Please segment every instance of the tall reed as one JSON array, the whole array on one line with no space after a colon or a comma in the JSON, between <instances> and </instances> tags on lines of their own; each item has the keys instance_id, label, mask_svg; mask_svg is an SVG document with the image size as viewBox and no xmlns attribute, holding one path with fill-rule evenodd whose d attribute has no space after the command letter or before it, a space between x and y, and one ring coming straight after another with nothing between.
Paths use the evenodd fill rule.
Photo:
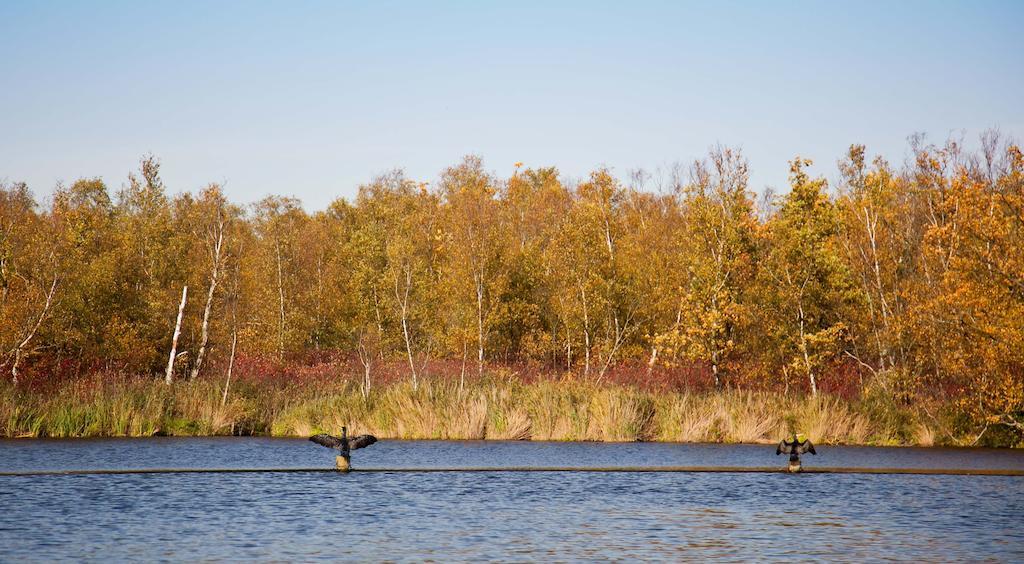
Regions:
<instances>
[{"instance_id":1,"label":"tall reed","mask_svg":"<svg viewBox=\"0 0 1024 564\"><path fill-rule=\"evenodd\" d=\"M363 396L357 378L326 379L316 385L269 384L240 380L233 384L227 402L222 404L223 389L217 381L200 379L168 386L153 378L107 377L84 378L47 393L0 385L0 435L8 437L85 437L108 436L268 434L280 436L303 436L318 432L338 432L343 425L353 433L368 433L390 439L462 439L717 442L771 443L792 432L802 432L819 444L932 444L952 433L938 434L933 424L924 425L916 414L894 416L898 407L879 408L877 403L852 402L834 397L802 398L764 392L723 391L695 393L644 389L627 385L598 385L584 380L548 378L525 382L509 377L475 379L463 388L455 380L425 380L416 388L403 380L379 386ZM904 429L885 425L893 421L908 421Z\"/></svg>"}]
</instances>

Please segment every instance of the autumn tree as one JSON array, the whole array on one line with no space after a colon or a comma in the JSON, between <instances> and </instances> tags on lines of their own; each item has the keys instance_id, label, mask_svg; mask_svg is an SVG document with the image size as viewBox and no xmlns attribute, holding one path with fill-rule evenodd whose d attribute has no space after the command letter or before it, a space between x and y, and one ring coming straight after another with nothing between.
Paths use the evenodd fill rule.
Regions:
<instances>
[{"instance_id":1,"label":"autumn tree","mask_svg":"<svg viewBox=\"0 0 1024 564\"><path fill-rule=\"evenodd\" d=\"M124 238L118 235L120 224L106 186L100 179L80 179L69 186L59 186L55 192L50 212L57 237L63 247L61 255L65 265L66 290L54 319L53 342L57 350L65 351L84 361L97 360L120 363L133 369L148 372L157 367L154 363L156 347L143 340L141 328L134 321L142 312L140 285L133 276L134 272L125 262Z\"/></svg>"},{"instance_id":2,"label":"autumn tree","mask_svg":"<svg viewBox=\"0 0 1024 564\"><path fill-rule=\"evenodd\" d=\"M850 270L866 306L850 310L847 317L851 325L851 350L846 353L873 376L873 383L879 384L890 397L901 397L912 391L914 375L924 368L915 361L916 349L911 325L915 294L921 290L922 266L921 250L925 229L921 193L910 178L897 172L883 159L877 158L869 166L864 146L854 145L839 165L841 175L840 194L837 203L841 216L842 234L841 240Z\"/></svg>"},{"instance_id":3,"label":"autumn tree","mask_svg":"<svg viewBox=\"0 0 1024 564\"><path fill-rule=\"evenodd\" d=\"M193 378L212 373L213 359L228 358L225 395L236 352L298 361L302 353L353 355L363 366L361 390L368 398L377 364L396 361L406 365L414 387L423 380L431 357L474 359L478 376L490 362L538 362L602 379L616 363L689 362L708 368L718 385L747 385L739 376L780 371L788 384L794 375L817 395L821 376L831 369L858 370L862 392L908 405L915 400L955 398L958 413L984 433L987 427L1024 432L1024 289L1023 159L1018 147L988 132L978 152L967 151L957 138L936 146L912 137L912 158L902 167L868 157L866 148L854 145L839 165L837 192L807 173L810 160L792 161L789 192L779 198L767 189L756 205L748 186L748 164L738 151L719 147L689 168L675 165L659 176L636 171L624 182L600 168L579 182L563 180L555 168L524 168L518 162L507 179L485 171L479 158L470 157L443 171L436 189L392 171L361 187L357 197L309 214L297 199L272 196L247 209L231 204L218 186L169 196L156 158L145 157L113 200L103 179L87 178L56 187L51 204L38 204L24 184L0 183L0 365L11 380L32 372L33 362L74 363L80 370L154 374L166 358L184 285L190 287L181 325L181 363Z\"/></svg>"},{"instance_id":4,"label":"autumn tree","mask_svg":"<svg viewBox=\"0 0 1024 564\"><path fill-rule=\"evenodd\" d=\"M960 407L986 425L999 424L1024 432L1024 296L1024 157L1017 146L1010 144L997 153L997 143L989 138L984 161L949 158L949 154L930 149L919 155L919 164L931 170L930 178L940 186L941 194L932 194L936 207L925 238L925 257L932 272L939 276L930 300L920 304L931 313L918 319L930 325L927 336L942 353L937 355L934 376L940 386L954 386Z\"/></svg>"},{"instance_id":5,"label":"autumn tree","mask_svg":"<svg viewBox=\"0 0 1024 564\"><path fill-rule=\"evenodd\" d=\"M228 269L229 251L234 242L242 216L242 209L229 203L219 185L211 184L201 191L197 198L186 195L175 199L175 219L176 231L190 235L184 257L191 265L190 285L194 288L204 288L201 313L199 320L199 337L190 371L190 379L195 379L200 373L208 353L211 331L211 321L217 304L223 302L221 289Z\"/></svg>"},{"instance_id":6,"label":"autumn tree","mask_svg":"<svg viewBox=\"0 0 1024 564\"><path fill-rule=\"evenodd\" d=\"M837 211L826 192L826 180L811 179L804 170L812 161L798 157L790 163L790 191L782 200L778 214L767 224L766 243L768 247L762 263L762 285L763 305L770 320L765 330L774 340L789 369L802 373L808 381L812 396L818 393L817 373L841 352L848 337L848 326L843 320L843 309L857 299L838 245L839 224Z\"/></svg>"},{"instance_id":7,"label":"autumn tree","mask_svg":"<svg viewBox=\"0 0 1024 564\"><path fill-rule=\"evenodd\" d=\"M445 282L455 299L453 305L453 311L471 310L472 315L462 315L461 319L472 318L476 336L478 374L482 375L491 320L490 316L505 280L503 265L505 236L498 202L495 197L497 193L496 181L483 170L483 162L477 157L467 157L460 165L447 169L442 175L440 188L444 203L442 228L445 234ZM465 332L465 327L454 326L449 330Z\"/></svg>"},{"instance_id":8,"label":"autumn tree","mask_svg":"<svg viewBox=\"0 0 1024 564\"><path fill-rule=\"evenodd\" d=\"M133 345L155 370L166 353L183 285L187 283L187 265L181 256L188 233L175 230L173 212L160 173L160 163L155 157L147 156L141 160L138 172L130 174L128 185L119 192L115 214L116 230L110 234L114 238L120 254L118 276L133 298L126 321L132 325L131 331L138 333Z\"/></svg>"},{"instance_id":9,"label":"autumn tree","mask_svg":"<svg viewBox=\"0 0 1024 564\"><path fill-rule=\"evenodd\" d=\"M256 239L246 269L253 280L252 290L257 296L258 318L252 328L255 334L269 350L273 350L279 359L283 359L286 352L296 349L305 340L299 325L301 320L297 313L297 297L302 287L306 286L306 273L302 271L298 258L300 250L297 238L308 218L298 201L293 198L268 197L256 204L254 211L254 232Z\"/></svg>"},{"instance_id":10,"label":"autumn tree","mask_svg":"<svg viewBox=\"0 0 1024 564\"><path fill-rule=\"evenodd\" d=\"M33 341L37 341L37 334L54 309L56 294L64 273L61 256L61 247L57 238L58 233L49 217L37 213L36 204L24 183L8 186L0 183L0 353L3 365L9 365L12 383L18 384L20 367L25 356L34 352Z\"/></svg>"},{"instance_id":11,"label":"autumn tree","mask_svg":"<svg viewBox=\"0 0 1024 564\"><path fill-rule=\"evenodd\" d=\"M552 304L557 302L555 280L557 261L546 260L554 256L549 251L564 219L573 205L572 195L559 179L558 171L554 168L521 169L518 165L503 188L500 208L506 228L505 259L506 285L492 315L496 341L502 344L507 357L550 358L552 365L558 364L557 357L566 350L566 364L571 364L571 336Z\"/></svg>"},{"instance_id":12,"label":"autumn tree","mask_svg":"<svg viewBox=\"0 0 1024 564\"><path fill-rule=\"evenodd\" d=\"M602 378L619 350L636 328L640 300L629 277L630 272L620 267L617 252L623 227L620 208L624 195L618 183L606 169L592 174L589 180L578 187L573 205L547 250L547 262L559 288L554 294L567 334L567 357L571 348L571 330L582 333L582 352L585 375L589 375L592 367L592 354L597 353L599 365L598 379Z\"/></svg>"},{"instance_id":13,"label":"autumn tree","mask_svg":"<svg viewBox=\"0 0 1024 564\"><path fill-rule=\"evenodd\" d=\"M692 180L682 191L683 224L677 233L679 251L676 267L686 275L679 292L676 322L671 330L661 335L658 340L665 346L678 351L686 358L710 363L716 387L721 386L721 368L736 347L737 332L750 315L749 291L755 272L755 252L757 224L748 187L748 165L740 153L727 148L715 148L708 159L694 163L691 174Z\"/></svg>"},{"instance_id":14,"label":"autumn tree","mask_svg":"<svg viewBox=\"0 0 1024 564\"><path fill-rule=\"evenodd\" d=\"M421 354L424 360L428 357L433 341L428 317L437 281L436 251L439 240L437 228L438 198L427 191L425 185L419 185L396 171L360 188L357 204L360 218L359 226L352 235L355 252L353 258L359 289L373 309L373 321L380 334L387 328L399 336L414 387L418 387L420 371L415 358ZM365 320L368 316L364 313L361 318ZM389 318L395 321L386 325Z\"/></svg>"}]
</instances>

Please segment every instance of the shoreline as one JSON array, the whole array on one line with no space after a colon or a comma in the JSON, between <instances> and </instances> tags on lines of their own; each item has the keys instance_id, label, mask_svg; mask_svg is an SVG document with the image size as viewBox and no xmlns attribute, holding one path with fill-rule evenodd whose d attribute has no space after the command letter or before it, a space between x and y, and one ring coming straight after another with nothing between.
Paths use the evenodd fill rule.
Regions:
<instances>
[{"instance_id":1,"label":"shoreline","mask_svg":"<svg viewBox=\"0 0 1024 564\"><path fill-rule=\"evenodd\" d=\"M454 438L408 438L378 437L380 441L424 443L436 442L457 443L538 443L561 444L616 444L620 445L639 444L766 447L774 445L778 441L752 442L713 442L654 440L617 441L530 439L506 439L490 438L476 439ZM102 435L53 437L55 436L0 436L0 442L79 442L121 440L175 439L260 439L306 441L309 437L301 435L278 435L260 434L242 435L211 434L207 435ZM980 446L941 444L926 445L914 444L846 443L820 443L819 447L838 447L910 449L964 451L1003 451L1024 449L1023 445L997 446Z\"/></svg>"},{"instance_id":2,"label":"shoreline","mask_svg":"<svg viewBox=\"0 0 1024 564\"><path fill-rule=\"evenodd\" d=\"M403 381L376 388L364 395L354 378L279 387L237 381L225 400L222 387L214 381L200 380L167 386L163 382L139 378L91 378L47 392L0 387L0 437L8 439L52 438L179 437L218 437L241 436L301 438L346 427L356 434L368 433L384 440L520 440L566 442L648 442L702 444L773 444L797 430L817 444L851 446L965 446L1011 447L1022 445L991 429L978 437L978 429L965 424L951 405L899 405L878 396L848 399L822 394L815 396L763 391L668 391L567 380L551 380L526 383L506 380L483 380L465 383L426 381L415 387Z\"/></svg>"}]
</instances>

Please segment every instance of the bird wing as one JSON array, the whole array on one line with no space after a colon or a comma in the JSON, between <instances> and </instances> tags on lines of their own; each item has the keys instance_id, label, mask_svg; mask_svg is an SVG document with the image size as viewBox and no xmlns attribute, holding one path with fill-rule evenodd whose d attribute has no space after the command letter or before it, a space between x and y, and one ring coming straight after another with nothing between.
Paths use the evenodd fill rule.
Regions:
<instances>
[{"instance_id":1,"label":"bird wing","mask_svg":"<svg viewBox=\"0 0 1024 564\"><path fill-rule=\"evenodd\" d=\"M362 435L349 439L349 446L350 450L354 450L367 447L377 442L376 437L366 434L367 435Z\"/></svg>"},{"instance_id":2,"label":"bird wing","mask_svg":"<svg viewBox=\"0 0 1024 564\"><path fill-rule=\"evenodd\" d=\"M809 452L816 455L813 445L809 440L805 440L797 446L797 454L803 454Z\"/></svg>"},{"instance_id":3,"label":"bird wing","mask_svg":"<svg viewBox=\"0 0 1024 564\"><path fill-rule=\"evenodd\" d=\"M315 443L328 448L339 449L342 443L339 438L326 434L317 434L309 438L309 440Z\"/></svg>"},{"instance_id":4,"label":"bird wing","mask_svg":"<svg viewBox=\"0 0 1024 564\"><path fill-rule=\"evenodd\" d=\"M778 446L776 454L791 454L793 450L793 444L785 440L781 440Z\"/></svg>"}]
</instances>

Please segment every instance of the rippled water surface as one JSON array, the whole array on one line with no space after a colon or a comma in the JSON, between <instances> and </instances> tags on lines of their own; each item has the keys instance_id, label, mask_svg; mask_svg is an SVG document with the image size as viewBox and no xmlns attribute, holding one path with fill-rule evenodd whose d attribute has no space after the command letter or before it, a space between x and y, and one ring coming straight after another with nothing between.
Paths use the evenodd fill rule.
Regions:
<instances>
[{"instance_id":1,"label":"rippled water surface","mask_svg":"<svg viewBox=\"0 0 1024 564\"><path fill-rule=\"evenodd\" d=\"M511 472L457 473L296 473L0 476L0 560L316 560L482 560L699 559L717 557L732 560L777 559L1024 560L1024 477L837 474ZM479 466L782 466L786 462L770 446L724 445L384 441L354 454L356 468L411 468ZM332 452L302 440L251 438L195 439L162 438L65 441L0 441L0 471L119 468L313 468L333 465ZM1024 469L1024 452L1002 450L837 448L822 447L804 466Z\"/></svg>"}]
</instances>

